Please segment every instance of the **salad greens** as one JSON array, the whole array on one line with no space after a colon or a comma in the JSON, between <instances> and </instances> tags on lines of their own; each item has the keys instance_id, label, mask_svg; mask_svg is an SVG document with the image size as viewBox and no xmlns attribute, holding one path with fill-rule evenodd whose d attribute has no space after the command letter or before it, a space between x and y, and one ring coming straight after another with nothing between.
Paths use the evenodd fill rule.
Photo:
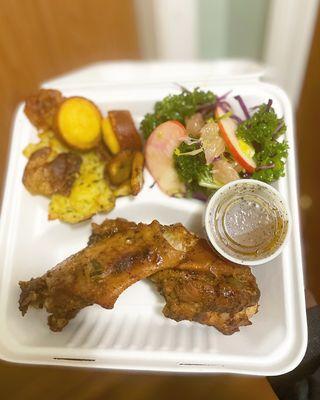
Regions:
<instances>
[{"instance_id":1,"label":"salad greens","mask_svg":"<svg viewBox=\"0 0 320 400\"><path fill-rule=\"evenodd\" d=\"M166 96L162 101L156 102L153 113L147 113L141 123L140 127L145 139L147 139L154 129L160 124L169 120L176 120L185 125L185 118L195 114L198 106L208 103L213 103L217 100L215 94L210 91L205 92L196 87L192 92L184 88L180 94Z\"/></svg>"},{"instance_id":2,"label":"salad greens","mask_svg":"<svg viewBox=\"0 0 320 400\"><path fill-rule=\"evenodd\" d=\"M179 178L185 185L189 196L207 196L227 182L239 178L251 178L271 183L285 175L285 164L288 154L288 144L286 140L278 140L286 131L286 125L283 118L278 118L272 105L272 100L258 106L252 114L247 107L241 96L233 97L238 101L246 119L244 121L235 115L227 98L229 92L218 98L212 91L203 91L197 88L191 91L182 87L182 93L173 95L169 95L155 104L153 113L147 113L141 123L141 131L147 139L157 126L164 122L175 120L186 126L186 137L183 141L183 135L174 143L176 147L173 153L174 166ZM207 123L217 123L218 134L209 131L209 149L213 151L214 157L211 163L207 161L203 138L205 134L201 130ZM238 124L223 123L220 119L233 119ZM197 113L201 116L187 123L186 119ZM153 145L157 144L158 138L154 140ZM220 145L221 139L225 145Z\"/></svg>"},{"instance_id":3,"label":"salad greens","mask_svg":"<svg viewBox=\"0 0 320 400\"><path fill-rule=\"evenodd\" d=\"M237 136L255 148L255 152L254 159L257 165L256 171L252 174L252 178L260 180L269 183L276 181L285 174L284 169L286 159L288 155L288 145L286 141L281 142L277 140L280 136L284 134L286 130L286 125L283 118L278 118L270 103L268 104L262 104L258 109L251 117L240 124L237 129Z\"/></svg>"},{"instance_id":4,"label":"salad greens","mask_svg":"<svg viewBox=\"0 0 320 400\"><path fill-rule=\"evenodd\" d=\"M255 149L254 157L257 167L251 178L269 183L274 182L284 175L285 162L288 155L288 145L286 141L278 141L278 138L284 134L286 130L286 126L283 118L278 118L270 102L267 104L263 104L259 106L257 111L250 117L238 125L236 133L237 137ZM174 164L179 177L186 185L189 195L200 192L206 195L217 189L220 185L214 181L212 170L212 165L206 164L205 155L201 148L199 143L189 143L183 142L177 147L173 156L174 160ZM232 160L233 156L227 150L222 157L228 160ZM244 171L240 176L249 176ZM225 113L226 117L230 112Z\"/></svg>"},{"instance_id":5,"label":"salad greens","mask_svg":"<svg viewBox=\"0 0 320 400\"><path fill-rule=\"evenodd\" d=\"M190 196L198 192L208 196L211 192L219 187L213 180L212 165L206 164L205 156L203 151L194 155L185 154L199 149L199 144L189 144L182 142L173 154L174 164L180 179L186 184L187 190L187 194Z\"/></svg>"}]
</instances>

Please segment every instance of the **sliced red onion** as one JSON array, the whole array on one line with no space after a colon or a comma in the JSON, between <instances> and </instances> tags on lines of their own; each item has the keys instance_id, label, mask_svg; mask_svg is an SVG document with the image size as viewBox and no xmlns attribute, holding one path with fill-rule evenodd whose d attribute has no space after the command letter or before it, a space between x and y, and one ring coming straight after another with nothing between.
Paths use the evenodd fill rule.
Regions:
<instances>
[{"instance_id":1,"label":"sliced red onion","mask_svg":"<svg viewBox=\"0 0 320 400\"><path fill-rule=\"evenodd\" d=\"M229 103L222 101L224 102L220 102L216 104L221 107L222 110L226 113L230 111L231 107Z\"/></svg>"},{"instance_id":2,"label":"sliced red onion","mask_svg":"<svg viewBox=\"0 0 320 400\"><path fill-rule=\"evenodd\" d=\"M256 171L263 170L271 169L275 167L275 165L273 162L272 164L266 165L262 165L257 167L256 170Z\"/></svg>"},{"instance_id":3,"label":"sliced red onion","mask_svg":"<svg viewBox=\"0 0 320 400\"><path fill-rule=\"evenodd\" d=\"M215 111L214 110L216 106L216 103L206 103L197 107L197 112L201 113L203 116L211 111Z\"/></svg>"},{"instance_id":4,"label":"sliced red onion","mask_svg":"<svg viewBox=\"0 0 320 400\"><path fill-rule=\"evenodd\" d=\"M215 102L211 103L205 103L197 107L197 112L199 112L204 115L205 114L211 111L214 111L214 109L218 104L221 105L222 103L226 103L227 104L229 108L231 108L230 104L224 101L227 97L232 91L232 89L221 96L217 97Z\"/></svg>"},{"instance_id":5,"label":"sliced red onion","mask_svg":"<svg viewBox=\"0 0 320 400\"><path fill-rule=\"evenodd\" d=\"M272 138L277 138L277 134L282 128L284 124L284 121L281 121L278 125L274 132L272 136L274 137Z\"/></svg>"},{"instance_id":6,"label":"sliced red onion","mask_svg":"<svg viewBox=\"0 0 320 400\"><path fill-rule=\"evenodd\" d=\"M241 124L243 121L241 118L233 114L230 118L234 119L238 124Z\"/></svg>"},{"instance_id":7,"label":"sliced red onion","mask_svg":"<svg viewBox=\"0 0 320 400\"><path fill-rule=\"evenodd\" d=\"M267 104L266 106L266 110L264 111L268 112L270 109L272 105L273 101L270 99L269 99ZM257 105L249 108L254 111L255 110L259 109L261 105Z\"/></svg>"},{"instance_id":8,"label":"sliced red onion","mask_svg":"<svg viewBox=\"0 0 320 400\"><path fill-rule=\"evenodd\" d=\"M200 111L207 108L208 107L212 107L216 104L214 103L204 103L198 106L197 107L197 111Z\"/></svg>"},{"instance_id":9,"label":"sliced red onion","mask_svg":"<svg viewBox=\"0 0 320 400\"><path fill-rule=\"evenodd\" d=\"M216 157L211 161L214 162L222 159L221 155Z\"/></svg>"},{"instance_id":10,"label":"sliced red onion","mask_svg":"<svg viewBox=\"0 0 320 400\"><path fill-rule=\"evenodd\" d=\"M233 91L231 90L227 92L221 96L217 97L217 102L221 102L219 101L226 99L226 97Z\"/></svg>"},{"instance_id":11,"label":"sliced red onion","mask_svg":"<svg viewBox=\"0 0 320 400\"><path fill-rule=\"evenodd\" d=\"M266 109L265 111L268 112L269 112L269 111L271 107L273 102L272 99L269 99L267 104Z\"/></svg>"},{"instance_id":12,"label":"sliced red onion","mask_svg":"<svg viewBox=\"0 0 320 400\"><path fill-rule=\"evenodd\" d=\"M225 101L219 101L221 102L217 103L217 105L227 108L230 110L231 110L231 106L230 103L224 100Z\"/></svg>"},{"instance_id":13,"label":"sliced red onion","mask_svg":"<svg viewBox=\"0 0 320 400\"><path fill-rule=\"evenodd\" d=\"M222 109L223 111L227 113L228 112L231 110L231 106L230 103L226 102L227 101L223 101L216 104L219 105ZM235 121L240 124L244 121L239 117L236 115L232 114L230 117L235 120Z\"/></svg>"},{"instance_id":14,"label":"sliced red onion","mask_svg":"<svg viewBox=\"0 0 320 400\"><path fill-rule=\"evenodd\" d=\"M250 117L250 115L246 105L245 104L241 96L239 95L238 95L234 97L239 103L240 106L244 114L246 119L249 119Z\"/></svg>"},{"instance_id":15,"label":"sliced red onion","mask_svg":"<svg viewBox=\"0 0 320 400\"><path fill-rule=\"evenodd\" d=\"M191 93L189 89L188 89L184 86L176 82L173 83L178 86L181 90L182 92L186 92Z\"/></svg>"},{"instance_id":16,"label":"sliced red onion","mask_svg":"<svg viewBox=\"0 0 320 400\"><path fill-rule=\"evenodd\" d=\"M203 192L199 191L198 192L194 192L193 194L193 198L197 199L201 201L206 202L208 198L208 196L206 196Z\"/></svg>"},{"instance_id":17,"label":"sliced red onion","mask_svg":"<svg viewBox=\"0 0 320 400\"><path fill-rule=\"evenodd\" d=\"M205 153L206 163L208 164L212 164L212 163L221 159L221 156L217 156L209 157L205 151Z\"/></svg>"}]
</instances>

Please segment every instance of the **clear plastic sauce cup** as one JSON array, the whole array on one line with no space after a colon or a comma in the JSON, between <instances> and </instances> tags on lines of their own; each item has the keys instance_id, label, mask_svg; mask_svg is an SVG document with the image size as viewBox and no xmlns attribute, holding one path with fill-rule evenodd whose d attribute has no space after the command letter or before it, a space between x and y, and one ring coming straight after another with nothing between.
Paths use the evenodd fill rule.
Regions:
<instances>
[{"instance_id":1,"label":"clear plastic sauce cup","mask_svg":"<svg viewBox=\"0 0 320 400\"><path fill-rule=\"evenodd\" d=\"M218 190L208 202L205 214L205 227L208 239L216 250L225 258L236 263L246 265L256 265L265 263L275 258L281 252L289 234L291 222L288 208L285 201L277 190L265 183L250 179L243 179L229 183Z\"/></svg>"}]
</instances>

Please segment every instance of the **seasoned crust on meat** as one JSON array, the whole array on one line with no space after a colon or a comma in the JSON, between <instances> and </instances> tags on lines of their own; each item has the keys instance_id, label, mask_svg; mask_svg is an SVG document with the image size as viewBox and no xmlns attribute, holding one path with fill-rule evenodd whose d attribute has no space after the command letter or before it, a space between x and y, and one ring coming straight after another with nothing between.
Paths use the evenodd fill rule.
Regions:
<instances>
[{"instance_id":1,"label":"seasoned crust on meat","mask_svg":"<svg viewBox=\"0 0 320 400\"><path fill-rule=\"evenodd\" d=\"M95 243L105 238L108 238L116 233L128 231L129 229L133 229L138 225L135 223L122 218L115 219L105 219L101 224L91 223L92 231L88 241L88 245Z\"/></svg>"},{"instance_id":2,"label":"seasoned crust on meat","mask_svg":"<svg viewBox=\"0 0 320 400\"><path fill-rule=\"evenodd\" d=\"M179 321L184 320L189 320L216 327L222 333L228 335L239 330L239 326L252 324L249 319L258 309L257 305L260 295L255 279L249 267L236 265L220 258L212 249L206 240L200 238L196 245L189 250L184 261L172 269L158 272L149 278L156 285L158 290L164 297L166 302L163 312L166 317Z\"/></svg>"},{"instance_id":3,"label":"seasoned crust on meat","mask_svg":"<svg viewBox=\"0 0 320 400\"><path fill-rule=\"evenodd\" d=\"M30 122L38 129L44 130L53 128L54 122L54 118L61 103L64 99L60 91L51 89L40 89L40 90L27 98L25 104L24 111Z\"/></svg>"},{"instance_id":4,"label":"seasoned crust on meat","mask_svg":"<svg viewBox=\"0 0 320 400\"><path fill-rule=\"evenodd\" d=\"M206 240L200 238L194 246L189 248L183 262L172 268L160 271L148 278L155 284L158 290L164 297L166 302L163 312L166 317L179 321L184 320L189 320L215 327L224 334L228 335L238 331L240 326L251 325L250 319L258 310L258 304L260 293L254 276L249 267L236 265L220 258L212 249ZM117 232L125 231L132 228L135 224L124 219L110 220L106 219L101 225L92 224L92 233L89 239L89 243L96 242Z\"/></svg>"},{"instance_id":5,"label":"seasoned crust on meat","mask_svg":"<svg viewBox=\"0 0 320 400\"><path fill-rule=\"evenodd\" d=\"M207 242L190 233L180 224L163 226L154 220L150 225L133 223L123 219L104 220L101 225L93 224L88 247L59 264L40 278L33 279L28 282L21 282L20 310L24 314L30 306L46 309L52 315L47 319L51 330L60 331L80 309L95 303L106 308L112 308L119 295L129 286L141 279L149 277L167 301L163 311L164 315L177 321L189 320L215 327L224 334L228 335L238 331L240 326L252 324L249 319L258 311L259 290L250 268L236 265L222 259L215 254Z\"/></svg>"},{"instance_id":6,"label":"seasoned crust on meat","mask_svg":"<svg viewBox=\"0 0 320 400\"><path fill-rule=\"evenodd\" d=\"M72 186L80 167L82 161L79 155L72 153L62 153L53 158L54 154L49 147L45 147L36 151L31 155L25 168L22 181L25 186L30 193L48 196L58 193L64 195L69 195Z\"/></svg>"},{"instance_id":7,"label":"seasoned crust on meat","mask_svg":"<svg viewBox=\"0 0 320 400\"><path fill-rule=\"evenodd\" d=\"M171 233L186 249L194 245L197 239L194 235L190 233L180 224L169 226L161 226L156 220L149 224L139 224L134 227L123 232L117 232L112 235L94 243L59 264L41 277L25 282L20 282L21 293L19 302L21 312L25 314L29 306L40 308L44 307L51 315L47 321L51 330L58 331L62 329L82 308L96 303L105 308L113 308L115 302L121 293L132 284L163 269L173 267L181 262L187 251L174 248L176 243L165 238L165 234Z\"/></svg>"},{"instance_id":8,"label":"seasoned crust on meat","mask_svg":"<svg viewBox=\"0 0 320 400\"><path fill-rule=\"evenodd\" d=\"M163 315L176 321L188 320L215 327L224 334L229 335L239 330L240 326L251 324L249 318L256 313L258 308L257 303L259 299L259 292L256 287L255 281L250 282L250 275L247 283L245 279L241 282L231 275L214 278L210 272L194 272L176 269L157 272L150 279L157 287L159 292L164 296L166 303L163 310Z\"/></svg>"}]
</instances>

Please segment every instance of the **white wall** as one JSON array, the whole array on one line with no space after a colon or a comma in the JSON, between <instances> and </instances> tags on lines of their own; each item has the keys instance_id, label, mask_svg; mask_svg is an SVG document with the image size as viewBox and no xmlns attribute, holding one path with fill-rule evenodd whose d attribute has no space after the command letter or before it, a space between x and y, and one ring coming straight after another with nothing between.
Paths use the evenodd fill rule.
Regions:
<instances>
[{"instance_id":1,"label":"white wall","mask_svg":"<svg viewBox=\"0 0 320 400\"><path fill-rule=\"evenodd\" d=\"M273 81L284 88L295 105L297 104L304 77L317 11L319 0L135 0L137 20L140 38L140 42L143 56L147 59L174 60L189 60L231 58L237 57L248 58L264 62L268 69L267 79Z\"/></svg>"}]
</instances>

